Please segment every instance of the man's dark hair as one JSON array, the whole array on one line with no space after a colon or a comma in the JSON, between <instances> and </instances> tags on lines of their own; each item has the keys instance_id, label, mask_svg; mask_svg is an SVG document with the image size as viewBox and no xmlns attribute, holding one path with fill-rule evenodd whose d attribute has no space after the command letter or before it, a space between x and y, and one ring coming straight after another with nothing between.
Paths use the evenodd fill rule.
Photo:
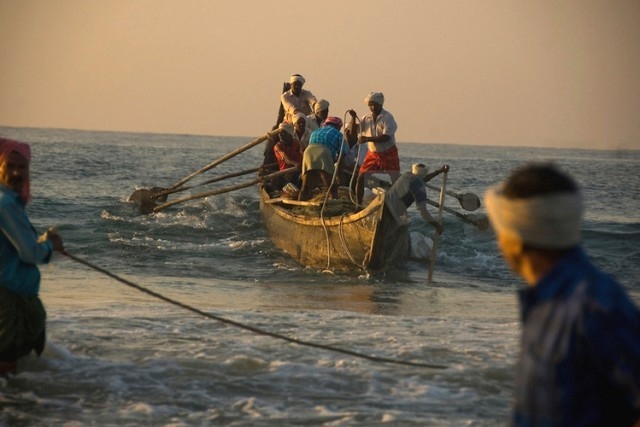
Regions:
<instances>
[{"instance_id":1,"label":"man's dark hair","mask_svg":"<svg viewBox=\"0 0 640 427\"><path fill-rule=\"evenodd\" d=\"M506 182L503 191L504 196L511 199L520 198L529 198L540 195L563 192L578 192L578 186L574 180L566 174L562 172L552 163L530 163L514 170Z\"/></svg>"}]
</instances>

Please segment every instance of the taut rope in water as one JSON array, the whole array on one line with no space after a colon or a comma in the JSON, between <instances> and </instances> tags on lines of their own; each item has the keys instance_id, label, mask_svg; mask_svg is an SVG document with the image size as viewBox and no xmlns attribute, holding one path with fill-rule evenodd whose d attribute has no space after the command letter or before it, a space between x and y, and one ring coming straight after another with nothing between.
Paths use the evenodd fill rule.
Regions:
<instances>
[{"instance_id":1,"label":"taut rope in water","mask_svg":"<svg viewBox=\"0 0 640 427\"><path fill-rule=\"evenodd\" d=\"M284 340L296 344L330 351L344 354L380 363L386 363L409 366L436 369L446 369L446 366L406 361L381 357L372 356L357 352L316 343L304 341L271 332L208 313L202 311L196 308L172 299L134 283L104 269L71 254L66 251L62 251L62 254L75 261L110 277L128 286L166 302L210 319L216 320L222 323L250 331L254 333Z\"/></svg>"}]
</instances>

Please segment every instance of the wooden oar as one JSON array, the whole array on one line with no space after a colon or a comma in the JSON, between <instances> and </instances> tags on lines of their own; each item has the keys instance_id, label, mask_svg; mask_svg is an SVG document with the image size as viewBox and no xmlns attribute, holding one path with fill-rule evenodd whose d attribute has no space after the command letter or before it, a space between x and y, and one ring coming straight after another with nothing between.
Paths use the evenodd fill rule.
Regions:
<instances>
[{"instance_id":1,"label":"wooden oar","mask_svg":"<svg viewBox=\"0 0 640 427\"><path fill-rule=\"evenodd\" d=\"M479 198L476 194L472 193L464 193L460 194L453 191L447 190L446 194L455 198L459 201L462 208L468 211L474 211L480 207L481 203ZM425 186L433 190L439 191L439 188L428 183L425 183Z\"/></svg>"},{"instance_id":2,"label":"wooden oar","mask_svg":"<svg viewBox=\"0 0 640 427\"><path fill-rule=\"evenodd\" d=\"M448 190L444 193L456 198L459 201L462 208L468 211L473 211L479 208L481 204L479 197L473 193L467 193L461 194L457 193ZM374 182L378 186L385 188L391 188L391 183L383 179L381 179L374 174L368 178L369 180ZM427 183L425 183L426 187L440 192L440 188Z\"/></svg>"},{"instance_id":3,"label":"wooden oar","mask_svg":"<svg viewBox=\"0 0 640 427\"><path fill-rule=\"evenodd\" d=\"M251 181L223 188L193 195L179 199L156 206L144 205L146 204L141 205L141 213L146 214L158 212L174 205L196 199L221 194L251 186L297 170L296 166L261 177L257 178Z\"/></svg>"},{"instance_id":4,"label":"wooden oar","mask_svg":"<svg viewBox=\"0 0 640 427\"><path fill-rule=\"evenodd\" d=\"M139 189L133 192L127 200L139 202L142 205L155 205L155 201L166 201L166 195L171 193L173 190L178 188L196 176L205 172L225 161L261 143L267 139L278 134L280 130L276 130L268 133L225 155L212 162L166 188L160 187L152 187L152 189Z\"/></svg>"},{"instance_id":5,"label":"wooden oar","mask_svg":"<svg viewBox=\"0 0 640 427\"><path fill-rule=\"evenodd\" d=\"M194 177L207 171L218 165L223 162L234 157L239 154L261 143L271 137L279 134L279 129L268 133L264 135L225 155L205 166L182 179L170 186L165 189L167 190L171 190L179 187Z\"/></svg>"},{"instance_id":6,"label":"wooden oar","mask_svg":"<svg viewBox=\"0 0 640 427\"><path fill-rule=\"evenodd\" d=\"M437 251L439 243L440 234L436 231L432 240L433 242L431 250L430 262L428 274L428 278L427 283L431 285L433 273L435 266ZM436 220L439 224L442 224L442 213L444 205L444 201L446 189L446 184L448 168L443 171L442 177L442 182L440 190L439 203L439 207L438 214Z\"/></svg>"},{"instance_id":7,"label":"wooden oar","mask_svg":"<svg viewBox=\"0 0 640 427\"><path fill-rule=\"evenodd\" d=\"M216 177L200 183L190 186L182 186L178 188L171 190L163 190L157 193L151 195L151 199L156 199L160 197L175 193L180 192L213 183L221 181L225 179L236 177L244 175L251 173L257 172L266 166L260 166L262 167L254 168L238 172L228 174ZM277 166L277 163L272 163L266 167Z\"/></svg>"},{"instance_id":8,"label":"wooden oar","mask_svg":"<svg viewBox=\"0 0 640 427\"><path fill-rule=\"evenodd\" d=\"M442 206L442 209L447 212L456 216L462 220L477 227L478 229L482 230L486 230L489 225L488 219L485 217L474 218L467 214L464 214L447 207L448 206ZM429 199L428 198L427 203L435 207L440 207L440 204Z\"/></svg>"}]
</instances>

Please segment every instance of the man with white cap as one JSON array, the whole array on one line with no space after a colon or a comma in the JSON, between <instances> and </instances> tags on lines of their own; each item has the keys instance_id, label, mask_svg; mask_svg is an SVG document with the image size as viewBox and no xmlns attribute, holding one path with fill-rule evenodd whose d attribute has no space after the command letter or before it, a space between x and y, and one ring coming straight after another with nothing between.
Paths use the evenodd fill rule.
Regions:
<instances>
[{"instance_id":1,"label":"man with white cap","mask_svg":"<svg viewBox=\"0 0 640 427\"><path fill-rule=\"evenodd\" d=\"M521 348L517 367L514 410L511 423L517 426L589 426L604 425L627 426L640 425L640 312L619 284L592 264L581 247L582 195L576 183L553 165L533 163L516 169L505 182L488 190L485 197L485 204L503 256L513 271L524 279L528 286L519 291L522 325Z\"/></svg>"},{"instance_id":2,"label":"man with white cap","mask_svg":"<svg viewBox=\"0 0 640 427\"><path fill-rule=\"evenodd\" d=\"M306 116L312 113L314 105L317 101L316 97L309 91L303 88L305 81L304 77L299 74L295 74L290 77L290 89L281 95L281 102L284 109L284 121L288 121L289 123L293 123L293 117L296 112L301 112Z\"/></svg>"},{"instance_id":3,"label":"man with white cap","mask_svg":"<svg viewBox=\"0 0 640 427\"><path fill-rule=\"evenodd\" d=\"M64 251L62 239L54 229L50 229L43 234L38 236L27 215L25 208L30 199L30 176L29 169L31 158L30 146L25 143L0 137L0 376L16 371L16 361L34 351L38 356L42 353L45 343L45 326L46 312L38 295L40 287L40 274L37 264L44 264L50 261L54 251Z\"/></svg>"},{"instance_id":4,"label":"man with white cap","mask_svg":"<svg viewBox=\"0 0 640 427\"><path fill-rule=\"evenodd\" d=\"M295 137L295 130L294 126L286 122L280 124L279 140L275 145L273 149L278 163L278 169L281 171L294 167L300 169L303 151L298 141ZM282 177L276 178L275 183L282 187L287 183L292 183L297 186L299 185L299 177L300 175L299 170L287 174Z\"/></svg>"},{"instance_id":5,"label":"man with white cap","mask_svg":"<svg viewBox=\"0 0 640 427\"><path fill-rule=\"evenodd\" d=\"M356 123L357 113L353 110L349 110L352 119L346 133L351 146L356 138L358 144L366 143L368 151L360 167L356 190L358 203L362 203L365 181L372 172L383 172L388 173L393 183L400 177L400 165L395 138L395 133L397 129L397 125L393 115L383 108L384 96L381 92L370 92L364 100L371 112L360 119L360 124Z\"/></svg>"},{"instance_id":6,"label":"man with white cap","mask_svg":"<svg viewBox=\"0 0 640 427\"><path fill-rule=\"evenodd\" d=\"M313 109L313 113L307 116L307 129L311 132L321 127L329 114L329 109L330 103L324 99L319 99L314 105Z\"/></svg>"},{"instance_id":7,"label":"man with white cap","mask_svg":"<svg viewBox=\"0 0 640 427\"><path fill-rule=\"evenodd\" d=\"M308 146L310 137L312 132L307 128L307 116L299 112L294 115L293 119L294 133L294 139L298 142L300 146L303 152Z\"/></svg>"},{"instance_id":8,"label":"man with white cap","mask_svg":"<svg viewBox=\"0 0 640 427\"><path fill-rule=\"evenodd\" d=\"M447 164L429 175L428 170L425 164L412 164L412 171L404 174L388 189L385 195L385 205L391 213L398 224L404 223L402 217L410 206L415 202L416 206L419 211L422 218L428 223L435 227L439 235L443 232L443 227L436 219L431 216L426 207L427 197L425 183L441 173L449 170Z\"/></svg>"}]
</instances>

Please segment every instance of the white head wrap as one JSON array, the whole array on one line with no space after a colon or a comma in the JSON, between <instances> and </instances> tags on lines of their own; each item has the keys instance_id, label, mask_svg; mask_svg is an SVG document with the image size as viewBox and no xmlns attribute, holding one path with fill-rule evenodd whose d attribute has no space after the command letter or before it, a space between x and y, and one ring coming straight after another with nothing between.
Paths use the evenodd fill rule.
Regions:
<instances>
[{"instance_id":1,"label":"white head wrap","mask_svg":"<svg viewBox=\"0 0 640 427\"><path fill-rule=\"evenodd\" d=\"M423 164L422 164L417 163L412 165L412 172L413 174L421 179L424 179L428 172L428 168Z\"/></svg>"},{"instance_id":2,"label":"white head wrap","mask_svg":"<svg viewBox=\"0 0 640 427\"><path fill-rule=\"evenodd\" d=\"M385 104L384 103L384 95L380 92L370 92L367 96L364 101L367 105L371 102L375 102L381 105Z\"/></svg>"},{"instance_id":3,"label":"white head wrap","mask_svg":"<svg viewBox=\"0 0 640 427\"><path fill-rule=\"evenodd\" d=\"M329 108L329 104L330 105L328 101L324 99L319 99L314 105L314 112L317 113L318 113Z\"/></svg>"},{"instance_id":4,"label":"white head wrap","mask_svg":"<svg viewBox=\"0 0 640 427\"><path fill-rule=\"evenodd\" d=\"M301 82L304 86L305 81L304 77L298 74L293 74L290 78L290 79L289 83L291 84L297 81Z\"/></svg>"},{"instance_id":5,"label":"white head wrap","mask_svg":"<svg viewBox=\"0 0 640 427\"><path fill-rule=\"evenodd\" d=\"M284 122L279 125L279 129L286 132L293 137L294 135L294 129L293 125L287 122Z\"/></svg>"},{"instance_id":6,"label":"white head wrap","mask_svg":"<svg viewBox=\"0 0 640 427\"><path fill-rule=\"evenodd\" d=\"M519 239L522 242L536 248L545 249L565 249L575 246L580 243L580 231L582 219L583 203L580 192L563 192L546 194L529 198L520 198L510 199L503 195L504 183L486 190L485 202L490 221L496 233Z\"/></svg>"},{"instance_id":7,"label":"white head wrap","mask_svg":"<svg viewBox=\"0 0 640 427\"><path fill-rule=\"evenodd\" d=\"M299 121L303 119L306 123L306 115L300 112L296 112L298 113L295 113L292 120L294 125L295 124Z\"/></svg>"}]
</instances>

